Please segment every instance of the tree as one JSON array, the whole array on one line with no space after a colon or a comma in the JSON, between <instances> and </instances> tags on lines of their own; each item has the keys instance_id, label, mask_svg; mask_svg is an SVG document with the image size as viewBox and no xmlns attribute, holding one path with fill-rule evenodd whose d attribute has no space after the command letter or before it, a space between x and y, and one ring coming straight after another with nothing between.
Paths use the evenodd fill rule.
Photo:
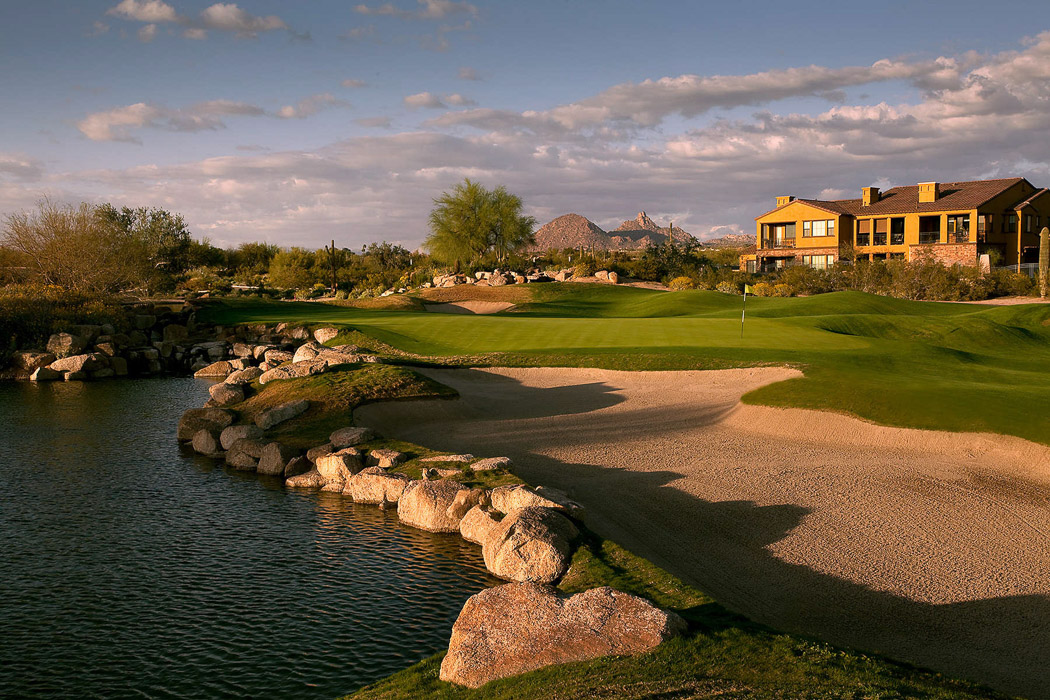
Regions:
<instances>
[{"instance_id":1,"label":"tree","mask_svg":"<svg viewBox=\"0 0 1050 700\"><path fill-rule=\"evenodd\" d=\"M135 256L134 264L138 269L139 283L144 285L148 293L158 289L169 291L174 288L174 279L191 267L189 258L192 246L192 239L182 216L163 209L142 207L134 209L125 206L118 210L109 203L97 206L96 213L100 218L120 230L120 235L131 247L127 253Z\"/></svg>"},{"instance_id":2,"label":"tree","mask_svg":"<svg viewBox=\"0 0 1050 700\"><path fill-rule=\"evenodd\" d=\"M268 279L271 285L279 288L296 289L305 289L313 286L317 279L314 269L315 257L314 252L298 247L294 247L288 250L279 251L270 262Z\"/></svg>"},{"instance_id":3,"label":"tree","mask_svg":"<svg viewBox=\"0 0 1050 700\"><path fill-rule=\"evenodd\" d=\"M456 185L451 192L446 192L434 200L435 206L429 217L431 233L423 244L439 263L454 264L457 270L463 262L473 263L490 251L494 251L501 262L508 253L518 251L533 241L534 217L521 215L522 200L501 186L492 191L466 178L463 183Z\"/></svg>"}]
</instances>

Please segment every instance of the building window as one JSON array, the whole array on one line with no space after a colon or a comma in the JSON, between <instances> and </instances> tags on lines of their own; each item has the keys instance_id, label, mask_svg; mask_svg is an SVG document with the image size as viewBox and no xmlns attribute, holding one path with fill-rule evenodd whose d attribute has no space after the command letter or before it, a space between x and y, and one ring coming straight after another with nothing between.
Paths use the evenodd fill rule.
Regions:
<instances>
[{"instance_id":1,"label":"building window","mask_svg":"<svg viewBox=\"0 0 1050 700\"><path fill-rule=\"evenodd\" d=\"M941 216L921 216L919 220L919 244L932 244L940 242L940 234Z\"/></svg>"},{"instance_id":2,"label":"building window","mask_svg":"<svg viewBox=\"0 0 1050 700\"><path fill-rule=\"evenodd\" d=\"M979 214L977 223L978 229L978 242L983 243L987 243L987 234L993 230L993 224L994 218L992 214Z\"/></svg>"},{"instance_id":3,"label":"building window","mask_svg":"<svg viewBox=\"0 0 1050 700\"><path fill-rule=\"evenodd\" d=\"M905 253L901 252L892 252L888 255L890 260L905 260Z\"/></svg>"},{"instance_id":4,"label":"building window","mask_svg":"<svg viewBox=\"0 0 1050 700\"><path fill-rule=\"evenodd\" d=\"M873 240L873 245L878 246L883 246L887 244L888 224L888 219L884 218L875 219L875 228Z\"/></svg>"},{"instance_id":5,"label":"building window","mask_svg":"<svg viewBox=\"0 0 1050 700\"><path fill-rule=\"evenodd\" d=\"M1033 215L1025 215L1025 233L1033 233Z\"/></svg>"},{"instance_id":6,"label":"building window","mask_svg":"<svg viewBox=\"0 0 1050 700\"><path fill-rule=\"evenodd\" d=\"M902 245L905 241L905 218L894 218L890 220L890 241L891 245Z\"/></svg>"},{"instance_id":7,"label":"building window","mask_svg":"<svg viewBox=\"0 0 1050 700\"><path fill-rule=\"evenodd\" d=\"M826 269L834 264L834 255L802 255L803 264L816 269Z\"/></svg>"},{"instance_id":8,"label":"building window","mask_svg":"<svg viewBox=\"0 0 1050 700\"><path fill-rule=\"evenodd\" d=\"M947 228L948 238L950 242L965 242L969 241L969 236L970 220L969 215L949 215L947 218Z\"/></svg>"},{"instance_id":9,"label":"building window","mask_svg":"<svg viewBox=\"0 0 1050 700\"><path fill-rule=\"evenodd\" d=\"M1018 232L1018 216L1015 214L1009 214L1005 217L1004 224L1004 232L1010 234Z\"/></svg>"},{"instance_id":10,"label":"building window","mask_svg":"<svg viewBox=\"0 0 1050 700\"><path fill-rule=\"evenodd\" d=\"M803 237L823 237L835 235L835 220L817 220L813 221L803 221Z\"/></svg>"},{"instance_id":11,"label":"building window","mask_svg":"<svg viewBox=\"0 0 1050 700\"><path fill-rule=\"evenodd\" d=\"M857 221L857 229L855 246L866 246L870 245L871 227L871 219L863 219Z\"/></svg>"}]
</instances>

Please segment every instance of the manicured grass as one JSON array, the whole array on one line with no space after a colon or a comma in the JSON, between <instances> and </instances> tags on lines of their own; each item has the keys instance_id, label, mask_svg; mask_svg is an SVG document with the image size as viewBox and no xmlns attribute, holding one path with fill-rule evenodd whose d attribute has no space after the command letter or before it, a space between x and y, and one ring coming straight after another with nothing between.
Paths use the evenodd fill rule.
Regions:
<instances>
[{"instance_id":1,"label":"manicured grass","mask_svg":"<svg viewBox=\"0 0 1050 700\"><path fill-rule=\"evenodd\" d=\"M667 642L651 652L637 657L612 657L552 667L495 682L473 691L439 681L441 653L346 697L358 700L388 700L423 697L468 700L576 698L674 698L699 697L781 699L792 698L910 698L949 699L1005 697L984 688L879 658L776 632L731 613L694 588L609 541L585 531L584 540L559 588L569 594L603 585L646 597L663 607L673 609L687 619L691 628L684 637Z\"/></svg>"},{"instance_id":2,"label":"manicured grass","mask_svg":"<svg viewBox=\"0 0 1050 700\"><path fill-rule=\"evenodd\" d=\"M846 412L883 424L958 431L990 431L1050 444L1050 372L1050 305L994 306L905 301L851 291L802 298L749 298L744 338L740 338L740 297L701 291L667 292L592 284L547 284L507 290L519 304L513 311L491 316L436 314L417 311L385 311L344 308L324 304L241 301L214 303L201 312L201 319L222 324L291 321L313 324L328 323L355 329L357 341L385 347L401 361L484 366L586 366L616 369L708 369L775 364L802 367L806 377L765 387L744 396L745 402ZM499 298L500 288L488 288L486 297Z\"/></svg>"}]
</instances>

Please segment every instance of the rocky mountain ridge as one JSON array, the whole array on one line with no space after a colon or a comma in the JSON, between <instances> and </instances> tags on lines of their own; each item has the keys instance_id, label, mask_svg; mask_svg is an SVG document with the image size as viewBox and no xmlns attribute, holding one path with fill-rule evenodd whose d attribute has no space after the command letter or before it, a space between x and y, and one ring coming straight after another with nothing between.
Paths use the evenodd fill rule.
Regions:
<instances>
[{"instance_id":1,"label":"rocky mountain ridge","mask_svg":"<svg viewBox=\"0 0 1050 700\"><path fill-rule=\"evenodd\" d=\"M553 219L536 231L536 242L530 250L537 251L582 247L600 250L641 250L652 244L666 243L671 229L667 227L659 227L643 210L633 219L624 221L616 230L607 232L584 216L574 213L566 214ZM754 242L754 237L743 234L729 234L720 238L699 243L704 247L742 247ZM673 226L673 240L679 244L696 243L697 239L681 228Z\"/></svg>"}]
</instances>

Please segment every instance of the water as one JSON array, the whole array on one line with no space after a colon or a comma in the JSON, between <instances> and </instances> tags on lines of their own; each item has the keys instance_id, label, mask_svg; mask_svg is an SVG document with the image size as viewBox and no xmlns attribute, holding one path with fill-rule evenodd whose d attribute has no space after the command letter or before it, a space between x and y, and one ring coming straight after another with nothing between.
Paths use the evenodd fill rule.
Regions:
<instances>
[{"instance_id":1,"label":"water","mask_svg":"<svg viewBox=\"0 0 1050 700\"><path fill-rule=\"evenodd\" d=\"M430 534L398 525L396 513L347 503L340 496L284 490L279 481L232 471L179 449L173 437L178 415L208 397L204 380L166 378L66 384L0 383L0 697L260 697L335 698L447 647L452 623L467 597L495 582L485 572L479 549L453 536Z\"/></svg>"}]
</instances>

